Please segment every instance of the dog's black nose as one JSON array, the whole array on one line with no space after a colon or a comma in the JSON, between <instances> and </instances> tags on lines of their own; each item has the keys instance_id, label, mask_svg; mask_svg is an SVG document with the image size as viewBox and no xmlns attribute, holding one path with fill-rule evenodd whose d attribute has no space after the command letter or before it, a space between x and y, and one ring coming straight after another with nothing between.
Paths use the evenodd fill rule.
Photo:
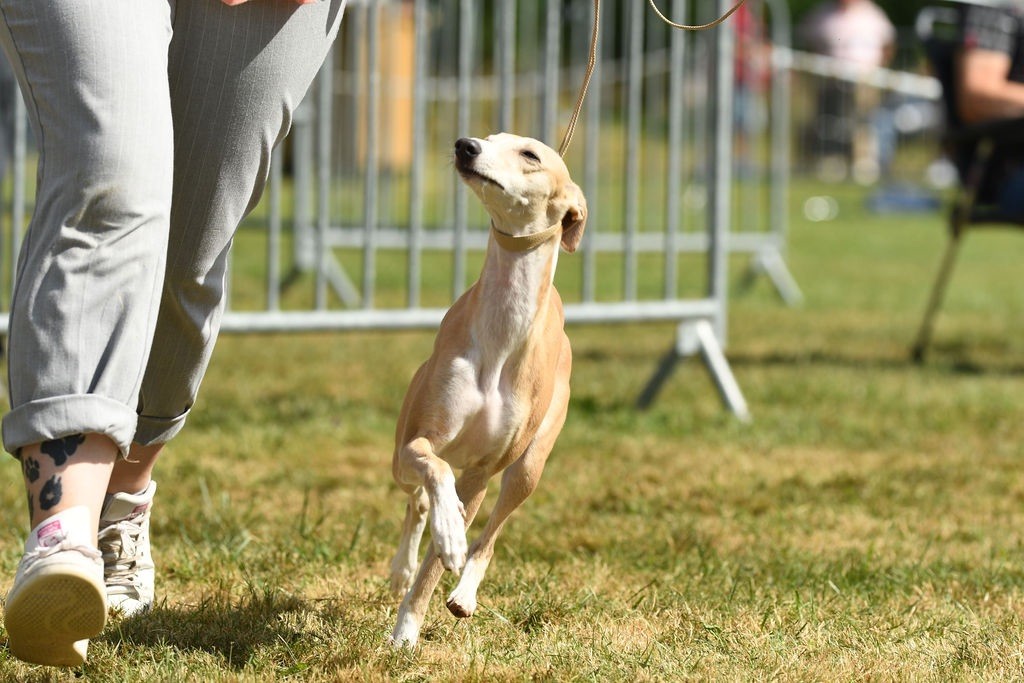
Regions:
<instances>
[{"instance_id":1,"label":"dog's black nose","mask_svg":"<svg viewBox=\"0 0 1024 683\"><path fill-rule=\"evenodd\" d=\"M459 138L455 144L455 154L458 161L467 163L471 161L481 153L482 149L478 141L471 138Z\"/></svg>"}]
</instances>

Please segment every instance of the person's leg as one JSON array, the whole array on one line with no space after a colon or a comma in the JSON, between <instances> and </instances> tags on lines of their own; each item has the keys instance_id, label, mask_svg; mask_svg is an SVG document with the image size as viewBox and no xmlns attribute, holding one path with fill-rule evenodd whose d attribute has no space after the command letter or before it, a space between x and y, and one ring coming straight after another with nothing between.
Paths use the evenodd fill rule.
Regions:
<instances>
[{"instance_id":1,"label":"person's leg","mask_svg":"<svg viewBox=\"0 0 1024 683\"><path fill-rule=\"evenodd\" d=\"M36 206L19 259L9 330L9 391L11 410L3 419L4 448L20 457L34 526L5 609L9 643L15 656L40 663L72 665L85 659L86 638L96 634L105 620L102 573L95 533L107 483L116 456L126 454L135 430L137 397L155 320L166 251L172 172L172 133L165 60L170 36L170 8L165 0L1 0L0 5L0 40L22 87L40 151Z\"/></svg>"},{"instance_id":2,"label":"person's leg","mask_svg":"<svg viewBox=\"0 0 1024 683\"><path fill-rule=\"evenodd\" d=\"M117 459L106 484L106 490L108 494L141 492L149 485L156 462L163 448L163 444L155 444L144 446L136 443L132 445L128 458Z\"/></svg>"},{"instance_id":3,"label":"person's leg","mask_svg":"<svg viewBox=\"0 0 1024 683\"><path fill-rule=\"evenodd\" d=\"M180 430L194 402L220 327L228 250L236 227L259 200L268 175L271 151L290 129L292 112L306 92L338 32L345 0L333 0L300 6L289 2L251 2L231 8L213 0L178 0L169 67L175 138L174 190L166 275L156 332L141 391L136 442L142 446L166 443Z\"/></svg>"},{"instance_id":4,"label":"person's leg","mask_svg":"<svg viewBox=\"0 0 1024 683\"><path fill-rule=\"evenodd\" d=\"M293 110L309 87L337 32L344 3L340 0L301 6L283 0L255 2L231 8L213 0L177 0L169 59L169 74L175 138L175 166L168 261L158 322L140 397L138 426L129 458L115 464L101 521L100 544L106 567L107 593L112 607L129 616L147 610L154 600L155 567L150 551L148 527L156 485L150 480L162 445L181 429L207 366L221 321L227 253L236 227L258 201L268 174L271 149L287 134Z\"/></svg>"},{"instance_id":5,"label":"person's leg","mask_svg":"<svg viewBox=\"0 0 1024 683\"><path fill-rule=\"evenodd\" d=\"M106 484L107 493L99 522L98 545L103 557L107 601L112 612L128 617L144 613L151 608L155 599L155 563L151 553L149 530L157 482L152 481L152 472L163 444L143 446L134 443L127 458L118 460Z\"/></svg>"},{"instance_id":6,"label":"person's leg","mask_svg":"<svg viewBox=\"0 0 1024 683\"><path fill-rule=\"evenodd\" d=\"M89 541L95 545L103 493L107 485L117 452L115 445L105 436L98 434L75 434L69 436L27 446L21 449L20 458L27 496L31 527L36 527L50 517L68 509L83 506L89 510Z\"/></svg>"},{"instance_id":7,"label":"person's leg","mask_svg":"<svg viewBox=\"0 0 1024 683\"><path fill-rule=\"evenodd\" d=\"M853 132L851 146L853 180L862 185L873 185L880 176L881 167L879 162L880 154L880 144L873 118L876 111L880 106L881 98L879 89L863 84L857 84L853 91L854 105Z\"/></svg>"},{"instance_id":8,"label":"person's leg","mask_svg":"<svg viewBox=\"0 0 1024 683\"><path fill-rule=\"evenodd\" d=\"M138 395L155 324L165 262L172 175L172 124L166 78L166 53L170 38L170 9L164 0L145 0L127 5L116 0L3 1L0 5L3 17L0 37L22 85L39 146L38 184L35 210L19 258L9 331L9 380L11 410L3 419L4 447L13 453L74 434L104 434L114 443L114 452L126 455L135 432Z\"/></svg>"}]
</instances>

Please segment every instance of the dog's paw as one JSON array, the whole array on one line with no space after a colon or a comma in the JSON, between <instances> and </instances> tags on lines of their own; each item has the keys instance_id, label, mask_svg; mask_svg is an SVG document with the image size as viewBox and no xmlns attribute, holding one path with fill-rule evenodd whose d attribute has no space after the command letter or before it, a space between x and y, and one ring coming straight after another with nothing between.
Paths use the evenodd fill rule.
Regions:
<instances>
[{"instance_id":1,"label":"dog's paw","mask_svg":"<svg viewBox=\"0 0 1024 683\"><path fill-rule=\"evenodd\" d=\"M406 594L411 587L415 576L415 567L393 564L390 577L390 589L391 595L395 598L400 598Z\"/></svg>"},{"instance_id":2,"label":"dog's paw","mask_svg":"<svg viewBox=\"0 0 1024 683\"><path fill-rule=\"evenodd\" d=\"M455 617L462 618L472 617L475 612L477 606L476 595L475 591L460 591L461 585L451 593L446 602L447 608Z\"/></svg>"},{"instance_id":3,"label":"dog's paw","mask_svg":"<svg viewBox=\"0 0 1024 683\"><path fill-rule=\"evenodd\" d=\"M458 575L465 564L467 559L468 547L465 528L465 512L463 504L454 496L442 498L432 505L431 512L431 531L434 548L444 568Z\"/></svg>"},{"instance_id":4,"label":"dog's paw","mask_svg":"<svg viewBox=\"0 0 1024 683\"><path fill-rule=\"evenodd\" d=\"M449 595L446 604L450 612L455 616L461 618L467 618L473 616L477 607L477 591L483 578L487 565L487 560L481 560L475 553L468 560L463 570L462 576L458 583Z\"/></svg>"},{"instance_id":5,"label":"dog's paw","mask_svg":"<svg viewBox=\"0 0 1024 683\"><path fill-rule=\"evenodd\" d=\"M410 649L415 647L417 643L419 635L419 624L410 616L404 615L400 615L398 621L392 634L389 639L390 644L396 649L408 648Z\"/></svg>"}]
</instances>

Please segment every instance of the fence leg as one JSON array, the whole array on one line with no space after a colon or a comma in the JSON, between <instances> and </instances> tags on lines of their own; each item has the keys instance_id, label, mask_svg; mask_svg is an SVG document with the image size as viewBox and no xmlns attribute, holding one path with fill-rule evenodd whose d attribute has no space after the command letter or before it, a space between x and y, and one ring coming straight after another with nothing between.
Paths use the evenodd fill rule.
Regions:
<instances>
[{"instance_id":1,"label":"fence leg","mask_svg":"<svg viewBox=\"0 0 1024 683\"><path fill-rule=\"evenodd\" d=\"M749 286L758 275L763 274L767 276L781 298L788 306L795 307L802 305L804 297L798 284L789 269L778 247L770 246L762 249L752 256L744 284Z\"/></svg>"},{"instance_id":2,"label":"fence leg","mask_svg":"<svg viewBox=\"0 0 1024 683\"><path fill-rule=\"evenodd\" d=\"M949 241L941 263L940 268L930 294L929 301L911 352L912 360L918 363L923 361L926 349L930 342L935 316L942 302L956 258L960 242L961 236L960 232L954 232Z\"/></svg>"},{"instance_id":3,"label":"fence leg","mask_svg":"<svg viewBox=\"0 0 1024 683\"><path fill-rule=\"evenodd\" d=\"M360 293L343 267L331 253L328 259L324 265L327 282L346 306L353 308L362 306L363 301Z\"/></svg>"},{"instance_id":4,"label":"fence leg","mask_svg":"<svg viewBox=\"0 0 1024 683\"><path fill-rule=\"evenodd\" d=\"M301 104L295 109L291 136L293 143L293 265L281 280L280 288L282 292L291 288L304 274L315 272L318 279L323 278L347 307L354 308L361 306L361 293L331 252L325 252L323 262L319 263L318 248L318 239L311 210L314 190L313 168L317 152L313 127L315 114L311 101ZM278 177L270 182L281 182Z\"/></svg>"},{"instance_id":5,"label":"fence leg","mask_svg":"<svg viewBox=\"0 0 1024 683\"><path fill-rule=\"evenodd\" d=\"M699 352L710 373L725 406L741 421L748 422L752 420L747 404L715 334L713 325L707 320L695 320L686 322L679 326L676 344L662 357L657 368L638 398L636 404L639 409L646 409L651 405L662 387L681 359Z\"/></svg>"},{"instance_id":6,"label":"fence leg","mask_svg":"<svg viewBox=\"0 0 1024 683\"><path fill-rule=\"evenodd\" d=\"M665 382L674 370L676 365L682 357L674 345L660 360L656 369L636 401L636 409L645 410L650 407Z\"/></svg>"}]
</instances>

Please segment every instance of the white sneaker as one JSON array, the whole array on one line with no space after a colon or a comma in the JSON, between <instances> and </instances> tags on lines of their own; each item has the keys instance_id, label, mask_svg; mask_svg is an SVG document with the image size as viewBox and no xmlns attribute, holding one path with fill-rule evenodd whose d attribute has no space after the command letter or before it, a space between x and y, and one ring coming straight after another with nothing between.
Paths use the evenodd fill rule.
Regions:
<instances>
[{"instance_id":1,"label":"white sneaker","mask_svg":"<svg viewBox=\"0 0 1024 683\"><path fill-rule=\"evenodd\" d=\"M80 666L85 662L89 638L98 635L105 625L107 610L103 579L103 566L101 554L91 543L88 509L83 505L60 512L39 524L30 534L25 545L25 552L5 604L5 624L10 652L19 659L31 663L55 666Z\"/></svg>"},{"instance_id":2,"label":"white sneaker","mask_svg":"<svg viewBox=\"0 0 1024 683\"><path fill-rule=\"evenodd\" d=\"M138 494L118 493L109 495L102 510L99 527L98 542L102 554L107 598L112 612L128 617L147 612L154 602L155 567L151 554L149 535L150 514L156 486L152 480L145 490Z\"/></svg>"}]
</instances>

